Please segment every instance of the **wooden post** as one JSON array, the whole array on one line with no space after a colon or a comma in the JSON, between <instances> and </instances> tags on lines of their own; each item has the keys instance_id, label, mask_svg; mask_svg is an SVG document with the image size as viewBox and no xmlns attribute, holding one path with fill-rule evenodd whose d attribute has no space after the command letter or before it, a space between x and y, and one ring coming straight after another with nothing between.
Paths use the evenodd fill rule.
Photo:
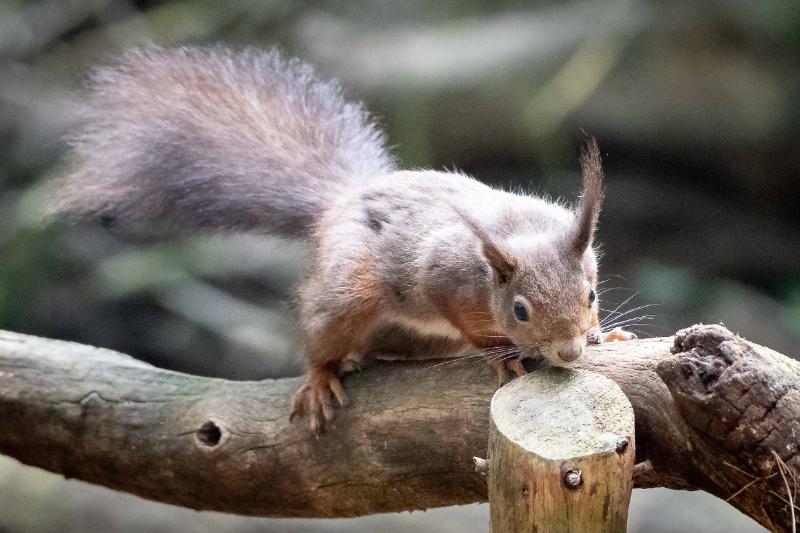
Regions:
<instances>
[{"instance_id":1,"label":"wooden post","mask_svg":"<svg viewBox=\"0 0 800 533\"><path fill-rule=\"evenodd\" d=\"M625 532L632 486L632 474L635 456L633 411L630 402L616 384L603 376L588 371L559 368L547 368L514 380L496 392L491 403L488 491L493 533L530 532Z\"/></svg>"}]
</instances>

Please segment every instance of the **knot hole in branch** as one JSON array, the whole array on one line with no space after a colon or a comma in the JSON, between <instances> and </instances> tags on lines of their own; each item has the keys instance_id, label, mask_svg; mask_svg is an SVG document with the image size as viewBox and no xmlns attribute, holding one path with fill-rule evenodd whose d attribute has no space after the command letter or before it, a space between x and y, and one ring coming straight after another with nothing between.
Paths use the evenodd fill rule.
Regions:
<instances>
[{"instance_id":1,"label":"knot hole in branch","mask_svg":"<svg viewBox=\"0 0 800 533\"><path fill-rule=\"evenodd\" d=\"M201 450L207 452L216 450L221 445L225 439L226 433L223 427L213 420L209 420L201 425L195 432L195 442Z\"/></svg>"}]
</instances>

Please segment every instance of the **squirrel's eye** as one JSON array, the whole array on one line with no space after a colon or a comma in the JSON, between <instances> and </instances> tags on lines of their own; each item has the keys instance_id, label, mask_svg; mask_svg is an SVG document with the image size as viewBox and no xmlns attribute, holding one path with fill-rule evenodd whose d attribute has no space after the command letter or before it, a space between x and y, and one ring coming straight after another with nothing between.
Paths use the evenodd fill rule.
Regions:
<instances>
[{"instance_id":1,"label":"squirrel's eye","mask_svg":"<svg viewBox=\"0 0 800 533\"><path fill-rule=\"evenodd\" d=\"M517 301L518 302L514 302L513 308L513 312L516 319L520 321L528 321L529 317L528 312L525 306L521 302Z\"/></svg>"},{"instance_id":2,"label":"squirrel's eye","mask_svg":"<svg viewBox=\"0 0 800 533\"><path fill-rule=\"evenodd\" d=\"M591 308L591 306L596 299L596 295L594 290L590 290L589 297L588 296L589 301L589 305Z\"/></svg>"}]
</instances>

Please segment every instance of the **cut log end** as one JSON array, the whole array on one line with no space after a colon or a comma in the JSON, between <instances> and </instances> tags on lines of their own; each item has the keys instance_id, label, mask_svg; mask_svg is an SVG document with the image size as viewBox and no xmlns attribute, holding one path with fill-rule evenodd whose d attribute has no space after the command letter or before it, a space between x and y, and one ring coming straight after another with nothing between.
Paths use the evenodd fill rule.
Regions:
<instances>
[{"instance_id":1,"label":"cut log end","mask_svg":"<svg viewBox=\"0 0 800 533\"><path fill-rule=\"evenodd\" d=\"M489 494L493 532L498 533L525 531L625 531L635 453L633 408L617 384L600 375L587 371L550 368L517 379L498 391L491 402L491 429L489 441Z\"/></svg>"}]
</instances>

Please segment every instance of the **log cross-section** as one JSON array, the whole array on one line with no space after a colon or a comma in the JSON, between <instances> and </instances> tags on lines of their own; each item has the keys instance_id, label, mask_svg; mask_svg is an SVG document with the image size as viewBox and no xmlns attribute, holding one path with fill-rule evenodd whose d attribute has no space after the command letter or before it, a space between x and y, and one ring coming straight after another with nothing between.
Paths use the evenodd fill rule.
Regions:
<instances>
[{"instance_id":1,"label":"log cross-section","mask_svg":"<svg viewBox=\"0 0 800 533\"><path fill-rule=\"evenodd\" d=\"M300 423L289 423L290 397L301 382L298 378L249 382L236 382L192 376L158 369L112 351L0 331L0 452L30 465L163 502L194 508L250 515L340 517L487 501L486 478L474 468L473 456L486 457L489 428L489 402L496 389L494 370L474 358L444 364L426 361L379 363L344 379L353 406L339 411L333 428L317 439ZM635 415L636 462L649 466L638 471L634 486L705 490L724 499L771 530L792 531L793 475L800 470L800 373L794 360L748 342L719 326L694 326L672 337L591 346L575 367L597 372L617 383L632 404Z\"/></svg>"},{"instance_id":2,"label":"log cross-section","mask_svg":"<svg viewBox=\"0 0 800 533\"><path fill-rule=\"evenodd\" d=\"M582 370L550 368L516 379L498 391L491 401L490 418L488 495L491 507L492 533L520 533L524 532L557 533L568 531L621 533L626 530L628 508L631 494L634 454L634 415L630 402L615 383L599 374Z\"/></svg>"}]
</instances>

